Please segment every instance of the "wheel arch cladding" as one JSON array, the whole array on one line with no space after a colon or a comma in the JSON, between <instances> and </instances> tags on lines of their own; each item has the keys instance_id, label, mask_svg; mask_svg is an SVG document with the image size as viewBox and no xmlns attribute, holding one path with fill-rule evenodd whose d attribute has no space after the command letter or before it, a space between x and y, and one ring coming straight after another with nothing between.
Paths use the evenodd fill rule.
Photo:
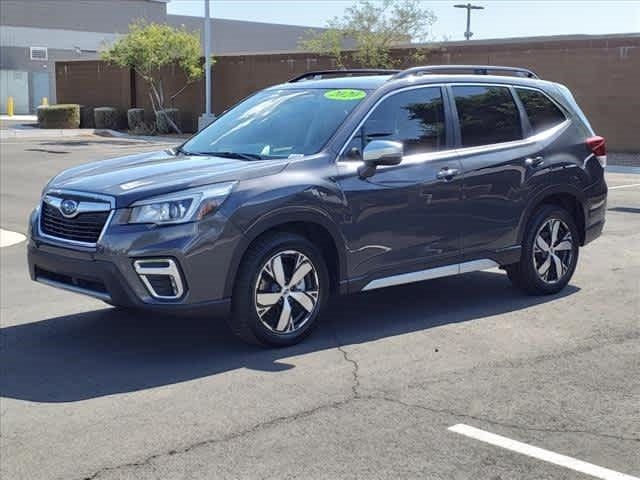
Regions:
<instances>
[{"instance_id":1,"label":"wheel arch cladding","mask_svg":"<svg viewBox=\"0 0 640 480\"><path fill-rule=\"evenodd\" d=\"M330 221L321 215L307 212L290 212L285 214L276 214L253 225L245 234L242 240L237 246L232 259L225 284L225 297L231 296L240 264L248 251L254 243L264 236L277 232L285 232L298 234L306 238L320 249L328 269L331 285L331 291L337 292L341 279L345 278L346 262L344 255L344 247L340 249L341 236L336 227L331 225Z\"/></svg>"},{"instance_id":2,"label":"wheel arch cladding","mask_svg":"<svg viewBox=\"0 0 640 480\"><path fill-rule=\"evenodd\" d=\"M580 236L579 244L584 246L586 222L585 224L584 195L579 190L553 189L548 189L536 196L524 213L519 229L518 241L521 243L528 224L531 218L542 205L556 205L563 208L571 215L575 222Z\"/></svg>"}]
</instances>

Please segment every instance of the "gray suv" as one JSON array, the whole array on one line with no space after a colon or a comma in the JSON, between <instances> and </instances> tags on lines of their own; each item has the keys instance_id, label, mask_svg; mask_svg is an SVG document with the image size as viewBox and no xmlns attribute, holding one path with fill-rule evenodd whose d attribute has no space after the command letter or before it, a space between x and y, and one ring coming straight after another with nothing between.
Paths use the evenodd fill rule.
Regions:
<instances>
[{"instance_id":1,"label":"gray suv","mask_svg":"<svg viewBox=\"0 0 640 480\"><path fill-rule=\"evenodd\" d=\"M256 93L225 112L215 122L175 149L90 163L63 171L50 181L30 219L28 259L32 280L97 298L119 307L174 312L202 310L227 317L232 330L246 341L280 347L298 342L312 330L331 293L353 293L496 267L504 269L515 286L530 294L554 294L566 286L575 271L579 248L600 235L605 219L607 188L604 177L606 150L604 138L596 136L567 87L540 79L530 70L506 67L448 65L411 68L403 71L355 70L312 72Z\"/></svg>"}]
</instances>

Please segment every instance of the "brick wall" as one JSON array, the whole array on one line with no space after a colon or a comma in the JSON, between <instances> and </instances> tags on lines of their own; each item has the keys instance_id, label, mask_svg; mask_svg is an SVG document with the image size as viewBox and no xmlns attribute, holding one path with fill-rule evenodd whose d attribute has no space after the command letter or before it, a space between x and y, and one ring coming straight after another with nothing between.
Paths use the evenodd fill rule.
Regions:
<instances>
[{"instance_id":1,"label":"brick wall","mask_svg":"<svg viewBox=\"0 0 640 480\"><path fill-rule=\"evenodd\" d=\"M638 112L640 108L640 35L574 38L568 39L524 39L499 42L478 41L466 43L444 44L430 49L425 64L489 64L527 67L535 71L540 77L565 84L570 88L597 132L607 138L611 150L639 152L640 146ZM331 60L325 57L296 52L280 54L233 56L218 56L213 69L213 112L219 113L256 90L279 83L306 71L333 68ZM92 105L112 105L124 109L134 104L150 109L146 87L140 79L136 79L133 96L129 73L97 62L57 62L56 67L57 91L59 103L71 102ZM204 110L204 93L203 80L188 87L175 101L175 106L182 111L181 120L186 131L195 129L198 115ZM178 69L168 69L165 81L167 93L177 90L182 84L184 76ZM393 52L403 67L411 66L411 49L399 49Z\"/></svg>"}]
</instances>

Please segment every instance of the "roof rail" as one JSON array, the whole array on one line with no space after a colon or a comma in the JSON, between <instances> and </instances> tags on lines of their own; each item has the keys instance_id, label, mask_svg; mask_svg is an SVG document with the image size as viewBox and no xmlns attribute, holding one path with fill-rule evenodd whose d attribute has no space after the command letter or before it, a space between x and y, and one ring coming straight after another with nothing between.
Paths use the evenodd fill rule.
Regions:
<instances>
[{"instance_id":1,"label":"roof rail","mask_svg":"<svg viewBox=\"0 0 640 480\"><path fill-rule=\"evenodd\" d=\"M410 68L402 71L393 76L392 80L403 78L414 75L433 74L450 72L457 73L469 73L477 75L488 75L492 72L509 72L524 77L538 79L539 77L532 71L528 69L516 67L502 66L476 65L434 65L430 66L423 66Z\"/></svg>"},{"instance_id":2,"label":"roof rail","mask_svg":"<svg viewBox=\"0 0 640 480\"><path fill-rule=\"evenodd\" d=\"M293 83L310 79L322 79L328 76L335 77L365 76L380 75L389 75L402 73L400 70L386 69L342 69L340 70L332 70L310 71L295 77L289 80L288 83Z\"/></svg>"}]
</instances>

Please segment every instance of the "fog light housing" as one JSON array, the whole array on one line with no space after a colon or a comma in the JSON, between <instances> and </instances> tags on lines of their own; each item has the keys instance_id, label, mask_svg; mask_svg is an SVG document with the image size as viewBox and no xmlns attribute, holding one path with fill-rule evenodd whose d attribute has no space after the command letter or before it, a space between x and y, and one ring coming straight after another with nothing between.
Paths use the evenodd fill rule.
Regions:
<instances>
[{"instance_id":1,"label":"fog light housing","mask_svg":"<svg viewBox=\"0 0 640 480\"><path fill-rule=\"evenodd\" d=\"M176 263L173 259L147 259L134 261L134 269L153 298L164 300L178 300L184 293L184 284L179 270Z\"/></svg>"}]
</instances>

